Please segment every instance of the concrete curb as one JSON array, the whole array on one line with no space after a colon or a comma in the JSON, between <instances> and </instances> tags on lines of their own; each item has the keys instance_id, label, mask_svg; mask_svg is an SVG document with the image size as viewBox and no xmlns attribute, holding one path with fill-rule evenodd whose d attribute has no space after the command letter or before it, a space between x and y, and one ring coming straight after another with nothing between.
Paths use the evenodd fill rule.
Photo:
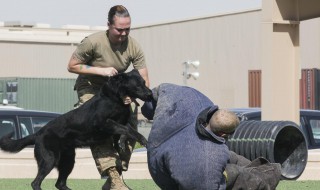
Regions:
<instances>
[{"instance_id":1,"label":"concrete curb","mask_svg":"<svg viewBox=\"0 0 320 190\"><path fill-rule=\"evenodd\" d=\"M308 161L305 169L301 176L297 179L300 180L320 180L320 149L315 149L313 150L308 150Z\"/></svg>"},{"instance_id":2,"label":"concrete curb","mask_svg":"<svg viewBox=\"0 0 320 190\"><path fill-rule=\"evenodd\" d=\"M16 154L11 154L0 151L0 178L35 178L37 171L37 167L36 162L33 157L33 148L27 148ZM90 149L86 148L81 149L76 149L76 163L74 168L72 172L69 177L71 179L101 179L101 178L97 170L93 159L91 153ZM133 152L128 171L123 173L124 179L152 179L149 173L148 169L147 160L147 156L146 151ZM320 180L320 148L315 150L309 150L308 159L307 165L303 173L298 180ZM57 171L53 170L46 178L57 178Z\"/></svg>"}]
</instances>

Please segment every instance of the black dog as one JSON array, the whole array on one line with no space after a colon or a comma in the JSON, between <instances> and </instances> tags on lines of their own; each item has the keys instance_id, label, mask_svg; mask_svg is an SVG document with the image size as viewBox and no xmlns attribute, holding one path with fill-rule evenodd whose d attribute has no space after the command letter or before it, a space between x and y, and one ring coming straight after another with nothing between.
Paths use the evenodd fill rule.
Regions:
<instances>
[{"instance_id":1,"label":"black dog","mask_svg":"<svg viewBox=\"0 0 320 190\"><path fill-rule=\"evenodd\" d=\"M130 114L130 106L123 103L122 97L127 95L132 98L138 98L144 101L152 100L152 91L145 86L145 82L137 70L132 70L131 72L119 74L109 79L102 87L99 93L80 107L64 114L55 119L50 122L36 133L18 140L11 140L10 134L0 139L0 146L2 150L9 152L18 152L29 145L35 145L34 150L35 157L38 165L38 173L31 185L34 190L41 190L41 183L54 167L58 169L59 174L58 179L55 185L59 190L70 190L66 185L66 181L74 166L75 158L75 148L101 143L108 137L115 135L124 135L137 141L142 145L146 146L147 140L139 133L127 124Z\"/></svg>"}]
</instances>

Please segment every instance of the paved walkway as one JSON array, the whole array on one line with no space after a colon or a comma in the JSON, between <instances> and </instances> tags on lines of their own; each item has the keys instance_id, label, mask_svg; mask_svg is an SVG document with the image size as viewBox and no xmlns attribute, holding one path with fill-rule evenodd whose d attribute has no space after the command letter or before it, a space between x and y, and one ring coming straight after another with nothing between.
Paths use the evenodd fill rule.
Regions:
<instances>
[{"instance_id":1,"label":"paved walkway","mask_svg":"<svg viewBox=\"0 0 320 190\"><path fill-rule=\"evenodd\" d=\"M0 151L0 178L35 178L37 171L37 166L35 161L33 157L33 148L27 148L16 154L11 154ZM72 173L69 178L78 179L100 179L100 175L99 175L92 157L90 149L86 148L82 149L77 149L76 154L76 163ZM147 158L146 151L138 151L133 153L129 167L129 171L123 173L123 177L126 179L151 179L148 169L147 164ZM298 180L320 180L320 148L315 150L310 150L309 152L307 165L303 173ZM53 170L48 176L47 178L57 178L57 171Z\"/></svg>"}]
</instances>

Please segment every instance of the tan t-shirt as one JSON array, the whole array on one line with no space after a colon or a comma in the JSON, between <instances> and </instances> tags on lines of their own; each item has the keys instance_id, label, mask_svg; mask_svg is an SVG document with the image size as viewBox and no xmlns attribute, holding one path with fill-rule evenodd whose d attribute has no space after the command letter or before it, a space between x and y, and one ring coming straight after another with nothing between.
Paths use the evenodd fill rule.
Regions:
<instances>
[{"instance_id":1,"label":"tan t-shirt","mask_svg":"<svg viewBox=\"0 0 320 190\"><path fill-rule=\"evenodd\" d=\"M107 67L113 67L120 73L125 72L128 67L132 64L135 69L141 69L146 67L145 58L144 54L140 46L134 38L128 36L128 40L123 43L120 48L116 49L111 45L109 40L107 36L107 31L102 31L93 34L83 39L75 51L75 56L80 60L90 66ZM106 81L107 77L105 77L94 75L84 75L80 74L76 82L75 89L80 90L89 87L100 88L102 84Z\"/></svg>"}]
</instances>

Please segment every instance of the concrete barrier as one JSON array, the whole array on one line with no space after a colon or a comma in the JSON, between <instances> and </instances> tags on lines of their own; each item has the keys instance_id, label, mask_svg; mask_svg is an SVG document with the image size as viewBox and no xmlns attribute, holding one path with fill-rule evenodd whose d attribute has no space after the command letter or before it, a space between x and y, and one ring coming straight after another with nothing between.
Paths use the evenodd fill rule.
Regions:
<instances>
[{"instance_id":1,"label":"concrete barrier","mask_svg":"<svg viewBox=\"0 0 320 190\"><path fill-rule=\"evenodd\" d=\"M313 150L308 150L308 161L304 171L300 177L299 176L298 180L320 180L320 149L315 149Z\"/></svg>"},{"instance_id":2,"label":"concrete barrier","mask_svg":"<svg viewBox=\"0 0 320 190\"><path fill-rule=\"evenodd\" d=\"M0 151L0 178L35 178L37 171L37 167L36 162L33 157L33 148L27 148L16 154L7 153ZM72 172L69 177L71 179L101 179L101 178L97 170L93 159L91 153L90 149L86 148L81 149L76 149L76 161L75 166ZM132 156L129 167L129 171L123 173L124 179L152 179L149 173L147 163L147 156L146 151L137 151L132 154ZM320 149L314 150L308 150L308 162L304 171L298 180L320 180ZM57 178L57 171L53 170L46 178Z\"/></svg>"},{"instance_id":3,"label":"concrete barrier","mask_svg":"<svg viewBox=\"0 0 320 190\"><path fill-rule=\"evenodd\" d=\"M34 156L33 148L26 148L19 153L13 154L0 151L0 178L34 178L37 173L37 165ZM76 149L76 162L73 170L69 177L75 179L100 179L101 177L97 170L89 148L85 148L81 149ZM148 169L147 164L147 159L146 152L144 151L142 152L137 152L133 153L129 167L129 171L123 173L123 177L126 179L151 179ZM58 174L57 170L54 168L46 178L57 178Z\"/></svg>"}]
</instances>

